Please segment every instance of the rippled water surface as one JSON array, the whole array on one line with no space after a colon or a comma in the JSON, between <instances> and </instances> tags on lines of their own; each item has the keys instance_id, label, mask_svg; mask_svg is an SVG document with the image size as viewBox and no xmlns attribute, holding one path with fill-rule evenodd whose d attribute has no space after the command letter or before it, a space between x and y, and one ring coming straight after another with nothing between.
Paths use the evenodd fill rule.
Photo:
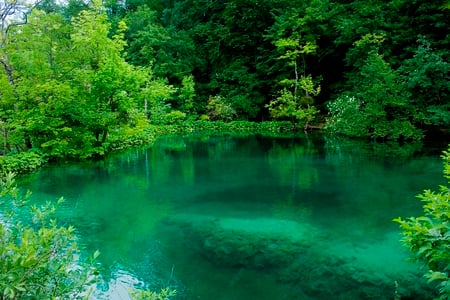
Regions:
<instances>
[{"instance_id":1,"label":"rippled water surface","mask_svg":"<svg viewBox=\"0 0 450 300\"><path fill-rule=\"evenodd\" d=\"M414 196L426 188L434 188L441 182L441 163L438 150L425 148L419 153L413 146L401 148L362 143L338 141L322 137L274 138L252 137L238 138L226 137L169 137L159 139L153 148L136 149L115 155L102 162L51 166L19 180L21 185L32 190L35 201L52 200L64 196L66 200L59 212L59 220L77 227L82 243L88 252L101 251L99 260L105 281L96 297L103 299L127 299L129 286L145 286L156 290L170 286L178 291L178 299L393 299L395 294L416 299L429 298L417 265L407 262L407 254L400 244L398 226L391 221L395 217L421 214L421 203Z\"/></svg>"}]
</instances>

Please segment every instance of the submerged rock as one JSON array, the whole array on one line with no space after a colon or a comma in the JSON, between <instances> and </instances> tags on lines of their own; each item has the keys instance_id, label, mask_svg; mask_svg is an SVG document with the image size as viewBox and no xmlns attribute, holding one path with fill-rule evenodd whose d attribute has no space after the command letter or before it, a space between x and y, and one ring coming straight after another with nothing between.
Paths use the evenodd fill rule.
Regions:
<instances>
[{"instance_id":1,"label":"submerged rock","mask_svg":"<svg viewBox=\"0 0 450 300\"><path fill-rule=\"evenodd\" d=\"M315 233L311 226L292 221L267 218L246 219L234 218L216 218L198 215L179 215L167 221L171 226L179 226L180 230L189 236L190 246L195 248L200 253L213 263L249 268L272 268L288 264L297 256L306 251L314 241Z\"/></svg>"},{"instance_id":2,"label":"submerged rock","mask_svg":"<svg viewBox=\"0 0 450 300\"><path fill-rule=\"evenodd\" d=\"M302 225L292 221L280 220L265 218L246 220L231 218L225 218L212 221L205 227L199 227L193 228L193 232L199 237L201 242L202 254L215 263L222 264L232 265L249 268L278 268L290 263L309 248L314 238L313 231L306 225Z\"/></svg>"},{"instance_id":3,"label":"submerged rock","mask_svg":"<svg viewBox=\"0 0 450 300\"><path fill-rule=\"evenodd\" d=\"M274 276L280 284L297 293L315 299L393 299L396 293L404 299L431 299L432 295L420 272L416 272L392 265L380 265L379 261L371 261L361 252L382 251L375 245L364 245L358 248L338 240L334 237L325 236L322 232L308 223L272 218L253 218L249 219L226 217L221 218L192 214L171 216L163 225L177 232L177 236L184 236L187 248L219 267L224 266L239 269L257 270L261 274Z\"/></svg>"}]
</instances>

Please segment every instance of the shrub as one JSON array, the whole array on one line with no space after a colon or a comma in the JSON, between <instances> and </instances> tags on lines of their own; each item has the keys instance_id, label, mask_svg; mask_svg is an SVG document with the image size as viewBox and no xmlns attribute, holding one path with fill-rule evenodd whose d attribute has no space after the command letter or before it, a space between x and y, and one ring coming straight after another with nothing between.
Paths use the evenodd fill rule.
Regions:
<instances>
[{"instance_id":1,"label":"shrub","mask_svg":"<svg viewBox=\"0 0 450 300\"><path fill-rule=\"evenodd\" d=\"M89 260L82 260L73 227L67 227L59 226L55 219L51 219L62 199L55 204L49 202L41 207L27 207L27 200L32 193L22 194L15 184L13 173L7 173L0 181L0 248L0 299L88 299L94 290L96 284L100 279L98 272L94 266L94 260L100 255L97 250ZM160 293L138 289L134 289L130 292L132 299L140 300L164 300L168 299L176 294L176 290L162 289Z\"/></svg>"},{"instance_id":2,"label":"shrub","mask_svg":"<svg viewBox=\"0 0 450 300\"><path fill-rule=\"evenodd\" d=\"M334 101L328 103L328 108L330 115L327 124L325 128L329 130L333 133L336 133L354 137L365 137L369 136L369 131L365 123L365 117L362 112L361 107L364 104L360 100L348 95L342 95Z\"/></svg>"},{"instance_id":3,"label":"shrub","mask_svg":"<svg viewBox=\"0 0 450 300\"><path fill-rule=\"evenodd\" d=\"M211 120L215 120L230 121L236 116L236 112L232 107L223 97L219 96L216 96L212 97L212 95L209 99L207 106L207 114L210 119Z\"/></svg>"},{"instance_id":4,"label":"shrub","mask_svg":"<svg viewBox=\"0 0 450 300\"><path fill-rule=\"evenodd\" d=\"M26 201L30 193L23 195L15 185L13 176L11 172L0 181L1 190L0 195L0 203L3 209L0 218L0 299L84 299L93 291L93 285L97 277L97 272L93 266L93 260L97 257L98 251L94 255L91 261L86 262L80 259L80 252L77 245L73 227L60 227L55 220L51 218L55 211L55 204L49 203L41 207L26 207Z\"/></svg>"},{"instance_id":5,"label":"shrub","mask_svg":"<svg viewBox=\"0 0 450 300\"><path fill-rule=\"evenodd\" d=\"M173 110L163 116L163 124L181 124L186 118L186 114L178 110Z\"/></svg>"},{"instance_id":6,"label":"shrub","mask_svg":"<svg viewBox=\"0 0 450 300\"><path fill-rule=\"evenodd\" d=\"M38 168L46 163L47 161L43 156L35 152L29 151L27 152L23 152L1 156L0 157L0 173L4 174L9 172L18 173L23 173L32 171Z\"/></svg>"},{"instance_id":7,"label":"shrub","mask_svg":"<svg viewBox=\"0 0 450 300\"><path fill-rule=\"evenodd\" d=\"M167 300L176 295L176 290L171 290L167 288L165 289L160 289L162 290L158 293L146 290L142 290L136 289L137 290L132 290L130 294L131 294L132 299L141 300Z\"/></svg>"},{"instance_id":8,"label":"shrub","mask_svg":"<svg viewBox=\"0 0 450 300\"><path fill-rule=\"evenodd\" d=\"M418 196L424 203L424 216L416 217L412 217L405 219L398 218L393 221L399 223L403 233L403 243L413 254L414 259L422 262L429 268L429 272L425 275L431 283L436 281L440 296L440 299L450 299L450 280L449 276L450 268L450 190L449 186L441 186L438 192L427 190ZM450 185L450 149L443 154L444 164L444 176Z\"/></svg>"},{"instance_id":9,"label":"shrub","mask_svg":"<svg viewBox=\"0 0 450 300\"><path fill-rule=\"evenodd\" d=\"M400 140L420 140L422 137L422 131L415 127L412 121L412 101L408 95L401 86L401 78L397 71L393 70L389 64L375 51L369 52L364 64L358 68L360 69L350 77L353 87L350 91L343 94L334 101L328 104L329 114L328 123L327 128L336 133L346 135L352 137L369 137L375 139Z\"/></svg>"}]
</instances>

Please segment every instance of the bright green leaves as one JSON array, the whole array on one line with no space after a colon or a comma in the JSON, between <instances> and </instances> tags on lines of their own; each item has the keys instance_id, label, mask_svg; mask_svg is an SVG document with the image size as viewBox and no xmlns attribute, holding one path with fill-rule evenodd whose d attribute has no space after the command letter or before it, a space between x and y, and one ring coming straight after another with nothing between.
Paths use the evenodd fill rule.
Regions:
<instances>
[{"instance_id":1,"label":"bright green leaves","mask_svg":"<svg viewBox=\"0 0 450 300\"><path fill-rule=\"evenodd\" d=\"M310 122L314 120L315 115L318 113L317 109L309 104L312 102L312 98L304 96L300 98L299 97L295 97L291 90L283 89L278 97L270 102L267 106L270 112L273 117L279 119L288 118L291 122L294 127L301 126L307 126Z\"/></svg>"},{"instance_id":2,"label":"bright green leaves","mask_svg":"<svg viewBox=\"0 0 450 300\"><path fill-rule=\"evenodd\" d=\"M298 84L299 84L300 89L304 92L305 96L302 99L302 104L310 105L314 103L313 102L312 96L316 97L317 96L318 96L321 91L321 86L314 83L311 75L307 75L309 76L301 76Z\"/></svg>"},{"instance_id":3,"label":"bright green leaves","mask_svg":"<svg viewBox=\"0 0 450 300\"><path fill-rule=\"evenodd\" d=\"M86 158L103 155L110 146L110 138L117 139L122 126L143 128L146 119L144 115L144 102L150 100L152 92L145 88L153 84L152 71L147 67L135 67L126 62L124 56L126 25L124 21L118 21L113 32L105 10L98 1L94 1L90 6L68 21L58 14L35 11L28 17L29 22L11 31L11 37L16 43L9 43L5 49L10 53L14 84L4 71L0 76L0 85L5 87L0 93L1 114L6 141L3 143L5 150L32 148L38 149L54 158L66 156Z\"/></svg>"},{"instance_id":4,"label":"bright green leaves","mask_svg":"<svg viewBox=\"0 0 450 300\"><path fill-rule=\"evenodd\" d=\"M165 80L157 79L149 82L147 88L146 87L145 109L149 114L149 118L151 123L159 125L171 123L173 118L170 114L171 107L168 101L171 97L177 90L172 86L167 84ZM149 106L149 109L146 107Z\"/></svg>"},{"instance_id":5,"label":"bright green leaves","mask_svg":"<svg viewBox=\"0 0 450 300\"><path fill-rule=\"evenodd\" d=\"M104 154L108 147L108 136L116 134L122 125L135 124L135 117L141 119L136 111L143 102L143 95L146 84L150 79L151 73L149 69L135 67L127 63L122 55L125 45L124 36L127 29L126 24L122 21L118 22L116 31L112 38L109 38L110 24L104 11L95 2L89 10L82 11L78 17L73 20L74 31L71 37L74 46L73 63L76 69L72 84L73 89L77 91L78 105L73 117L78 122L77 127L81 132L82 139L76 142L76 148L86 157Z\"/></svg>"},{"instance_id":6,"label":"bright green leaves","mask_svg":"<svg viewBox=\"0 0 450 300\"><path fill-rule=\"evenodd\" d=\"M96 280L96 271L91 263L87 263L80 259L80 252L77 245L73 227L61 227L52 219L55 209L54 204L48 203L40 207L34 207L30 208L23 206L30 194L23 196L14 183L13 175L9 174L1 179L1 193L0 204L2 208L2 221L0 225L0 282L0 299L27 299L31 298L40 299L85 299Z\"/></svg>"},{"instance_id":7,"label":"bright green leaves","mask_svg":"<svg viewBox=\"0 0 450 300\"><path fill-rule=\"evenodd\" d=\"M303 44L299 37L296 39L292 38L285 39L281 39L274 42L275 46L285 53L278 58L285 59L292 64L295 61L303 54L315 54L317 50L317 45L313 42L307 41Z\"/></svg>"},{"instance_id":8,"label":"bright green leaves","mask_svg":"<svg viewBox=\"0 0 450 300\"><path fill-rule=\"evenodd\" d=\"M194 78L191 74L190 76L184 76L182 80L182 86L180 89L179 93L179 97L182 102L182 106L183 110L187 113L192 113L194 108L195 87L195 83Z\"/></svg>"},{"instance_id":9,"label":"bright green leaves","mask_svg":"<svg viewBox=\"0 0 450 300\"><path fill-rule=\"evenodd\" d=\"M81 62L83 67L87 66L92 69L96 70L104 56L108 57L112 54L115 55L116 51L120 51L120 46L113 43L108 37L110 25L107 21L107 17L105 13L101 13L94 8L87 10L83 10L77 17L73 19L72 23L74 27L74 32L71 36L76 56Z\"/></svg>"},{"instance_id":10,"label":"bright green leaves","mask_svg":"<svg viewBox=\"0 0 450 300\"><path fill-rule=\"evenodd\" d=\"M448 186L441 186L440 191L436 192L429 190L424 191L418 198L424 202L424 216L416 217L411 217L406 219L398 218L393 221L399 223L402 230L404 244L412 253L415 259L425 264L430 270L425 276L432 282L436 282L440 295L440 299L448 299L450 296L450 279L449 275L450 271L450 190ZM448 152L444 152L444 176L450 185L450 148Z\"/></svg>"},{"instance_id":11,"label":"bright green leaves","mask_svg":"<svg viewBox=\"0 0 450 300\"><path fill-rule=\"evenodd\" d=\"M131 291L131 295L132 299L141 300L166 300L176 296L177 293L176 290L172 290L167 288L163 289L160 289L162 290L158 293L152 291L144 290L135 290Z\"/></svg>"},{"instance_id":12,"label":"bright green leaves","mask_svg":"<svg viewBox=\"0 0 450 300\"><path fill-rule=\"evenodd\" d=\"M28 23L13 29L10 36L15 42L9 44L6 50L10 53L10 59L17 74L15 74L16 78L20 76L29 78L34 77L33 80L53 79L60 78L62 75L70 70L69 61L70 45L69 41L70 27L60 14L47 14L42 11L34 10L28 17Z\"/></svg>"},{"instance_id":13,"label":"bright green leaves","mask_svg":"<svg viewBox=\"0 0 450 300\"><path fill-rule=\"evenodd\" d=\"M67 52L69 51L68 35L69 29L60 15L46 14L40 11L34 11L28 18L28 24L16 27L10 32L10 38L16 42L8 44L5 50L9 52L10 61L14 71L14 83L9 82L9 88L5 89L8 93L7 97L2 98L3 118L5 122L4 147L10 150L15 147L20 149L24 143L27 148L40 146L44 142L52 140L54 144L61 144L56 148L64 148L65 137L61 136L57 137L61 131L67 126L63 116L63 112L72 99L72 94L65 83L60 81L69 69ZM61 149L57 151L65 151Z\"/></svg>"},{"instance_id":14,"label":"bright green leaves","mask_svg":"<svg viewBox=\"0 0 450 300\"><path fill-rule=\"evenodd\" d=\"M10 83L9 89L4 90L11 91L8 97L2 98L3 118L5 122L5 131L3 145L10 152L14 147L21 149L25 143L26 148L38 147L47 142L50 148L56 148L55 153L65 152L66 148L68 127L64 116L64 112L73 98L72 92L68 86L60 80L70 68L67 61L69 48L68 37L69 28L60 15L52 14L46 14L40 11L34 11L28 17L28 23L19 27L15 27L10 36L15 42L7 45L6 50L10 53L9 57L14 70L14 83Z\"/></svg>"},{"instance_id":15,"label":"bright green leaves","mask_svg":"<svg viewBox=\"0 0 450 300\"><path fill-rule=\"evenodd\" d=\"M53 80L49 80L44 83L34 83L31 81L25 85L25 81L21 82L20 89L19 89L22 101L18 104L18 110L14 111L14 123L17 127L16 134L29 135L32 145L45 149L43 151L54 153L55 156L62 156L68 149L70 140L72 139L72 131L70 121L67 117L70 113L70 108L72 107L75 100L73 93L69 85L64 82Z\"/></svg>"},{"instance_id":16,"label":"bright green leaves","mask_svg":"<svg viewBox=\"0 0 450 300\"><path fill-rule=\"evenodd\" d=\"M369 53L374 52L378 53L378 50L382 48L383 43L386 38L386 34L384 33L377 34L373 33L368 33L363 36L359 39L353 43L352 47L347 51L346 56L346 64L353 67L355 71L360 68L364 65ZM350 73L350 80L352 80Z\"/></svg>"},{"instance_id":17,"label":"bright green leaves","mask_svg":"<svg viewBox=\"0 0 450 300\"><path fill-rule=\"evenodd\" d=\"M279 82L283 89L279 92L279 96L266 105L272 117L277 118L286 118L290 119L294 128L296 128L299 122L306 128L318 112L316 108L312 105L314 102L314 97L320 93L320 86L315 86L311 75L306 75L307 64L306 61L306 56L316 54L318 48L315 42L308 34L304 34L301 27L304 23L304 19L298 17L298 13L292 10L292 15L288 15L278 19L274 28L277 28L271 37L276 39L273 42L280 54L279 59L283 61L292 68L294 74L293 78L284 78ZM290 32L289 36L285 37Z\"/></svg>"}]
</instances>

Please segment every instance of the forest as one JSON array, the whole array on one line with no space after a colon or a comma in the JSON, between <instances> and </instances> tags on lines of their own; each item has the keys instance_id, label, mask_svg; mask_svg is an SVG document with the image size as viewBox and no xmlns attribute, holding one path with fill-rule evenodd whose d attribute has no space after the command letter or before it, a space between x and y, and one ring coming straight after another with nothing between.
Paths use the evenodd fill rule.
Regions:
<instances>
[{"instance_id":1,"label":"forest","mask_svg":"<svg viewBox=\"0 0 450 300\"><path fill-rule=\"evenodd\" d=\"M0 0L0 186L0 205L6 198L18 211L29 194L18 192L12 174L4 175L8 171L30 171L49 161L99 159L114 150L149 142L155 135L178 131L191 131L197 128L257 131L306 131L319 129L332 135L379 142L421 142L425 137L439 135L447 140L450 123L450 31L450 3L445 0L192 0ZM97 272L88 264L66 276L66 266L79 262L73 227L61 228L51 220L55 207L50 203L42 208L31 208L35 225L25 228L13 218L10 224L3 223L4 214L0 214L0 254L11 259L0 274L0 299L15 299L36 288L36 295L69 295L83 298ZM450 288L448 273L448 188L442 187L440 192L427 191L419 197L425 201L425 217L395 220L405 232L404 244L433 270L427 277L432 281L437 281L440 294L447 298ZM57 282L42 283L42 275L56 271ZM444 156L444 178L449 179L449 155L447 151ZM143 291L137 298L160 299L153 292ZM30 280L26 278L31 266L38 270ZM59 255L49 265L46 260L57 251ZM164 289L162 295L170 296L175 293ZM37 284L30 289L26 280ZM36 258L41 246L45 250Z\"/></svg>"},{"instance_id":2,"label":"forest","mask_svg":"<svg viewBox=\"0 0 450 300\"><path fill-rule=\"evenodd\" d=\"M3 153L16 153L31 149L50 158L68 157L85 158L101 156L117 141L142 132L149 125L169 125L198 121L258 121L280 120L289 121L294 129L322 128L334 134L377 140L419 141L426 133L447 131L450 123L449 42L449 3L442 1L397 0L393 1L266 0L194 0L175 1L163 0L95 1L71 0L64 2L49 0L35 1L7 0L0 3L0 106Z\"/></svg>"}]
</instances>

